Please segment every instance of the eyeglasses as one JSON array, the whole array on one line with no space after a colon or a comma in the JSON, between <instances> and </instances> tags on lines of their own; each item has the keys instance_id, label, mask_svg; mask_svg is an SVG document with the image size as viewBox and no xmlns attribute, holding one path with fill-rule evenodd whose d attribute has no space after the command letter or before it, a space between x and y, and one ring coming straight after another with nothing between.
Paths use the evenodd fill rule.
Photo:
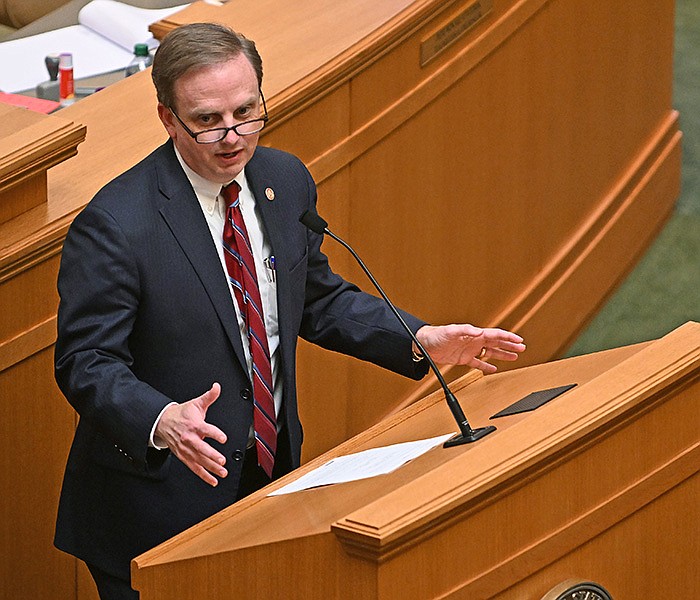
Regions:
<instances>
[{"instance_id":1,"label":"eyeglasses","mask_svg":"<svg viewBox=\"0 0 700 600\"><path fill-rule=\"evenodd\" d=\"M174 115L187 133L199 144L209 144L221 141L227 136L229 131L233 130L238 136L243 136L255 134L261 131L269 120L265 100L261 90L260 95L263 105L264 115L259 118L242 122L230 127L216 128L209 129L197 132L193 132L183 121L177 114L172 107L169 107L170 112Z\"/></svg>"}]
</instances>

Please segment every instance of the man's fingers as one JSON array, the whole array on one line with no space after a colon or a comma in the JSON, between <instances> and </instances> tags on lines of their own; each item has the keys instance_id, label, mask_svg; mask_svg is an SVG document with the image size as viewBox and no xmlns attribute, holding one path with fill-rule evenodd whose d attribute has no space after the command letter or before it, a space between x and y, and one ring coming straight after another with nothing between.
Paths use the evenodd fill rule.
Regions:
<instances>
[{"instance_id":1,"label":"man's fingers","mask_svg":"<svg viewBox=\"0 0 700 600\"><path fill-rule=\"evenodd\" d=\"M226 443L227 437L223 431L217 427L203 420L192 432L201 440L208 438L216 441L222 444Z\"/></svg>"},{"instance_id":2,"label":"man's fingers","mask_svg":"<svg viewBox=\"0 0 700 600\"><path fill-rule=\"evenodd\" d=\"M219 397L221 391L221 387L219 383L215 382L209 390L194 400L202 412L202 418L206 419L206 413L209 408ZM222 444L226 442L227 437L223 431L203 420L199 428L198 433L201 438L210 438Z\"/></svg>"},{"instance_id":3,"label":"man's fingers","mask_svg":"<svg viewBox=\"0 0 700 600\"><path fill-rule=\"evenodd\" d=\"M226 477L228 473L224 466L225 464L225 457L214 448L204 441L198 438L193 439L187 440L174 449L175 454L183 462L196 474L208 483L211 483L211 477L202 477L202 470L206 471L210 474L221 478Z\"/></svg>"},{"instance_id":4,"label":"man's fingers","mask_svg":"<svg viewBox=\"0 0 700 600\"><path fill-rule=\"evenodd\" d=\"M469 366L481 370L485 374L491 374L497 372L497 367L487 362L474 358L472 362Z\"/></svg>"},{"instance_id":5,"label":"man's fingers","mask_svg":"<svg viewBox=\"0 0 700 600\"><path fill-rule=\"evenodd\" d=\"M206 483L215 488L218 484L218 480L210 473L205 469L199 465L195 463L189 463L185 462L186 466L196 475Z\"/></svg>"},{"instance_id":6,"label":"man's fingers","mask_svg":"<svg viewBox=\"0 0 700 600\"><path fill-rule=\"evenodd\" d=\"M208 443L198 439L193 442L187 450L190 453L191 459L205 467L207 470L215 472L220 476L225 476L226 471L223 467L226 461L224 456Z\"/></svg>"},{"instance_id":7,"label":"man's fingers","mask_svg":"<svg viewBox=\"0 0 700 600\"><path fill-rule=\"evenodd\" d=\"M200 406L205 413L208 409L218 398L221 392L221 388L219 383L215 382L210 389L195 400Z\"/></svg>"},{"instance_id":8,"label":"man's fingers","mask_svg":"<svg viewBox=\"0 0 700 600\"><path fill-rule=\"evenodd\" d=\"M517 358L519 353L525 352L526 348L525 344L520 343L502 342L496 346L489 348L491 356L503 360L508 360Z\"/></svg>"},{"instance_id":9,"label":"man's fingers","mask_svg":"<svg viewBox=\"0 0 700 600\"><path fill-rule=\"evenodd\" d=\"M498 328L488 328L483 330L484 340L487 344L496 346L506 344L520 344L524 341L522 337L515 333Z\"/></svg>"},{"instance_id":10,"label":"man's fingers","mask_svg":"<svg viewBox=\"0 0 700 600\"><path fill-rule=\"evenodd\" d=\"M523 338L514 333L500 329L486 329L484 337L484 348L488 350L487 357L493 359L510 361L517 360L519 353L526 351L526 346L523 342Z\"/></svg>"},{"instance_id":11,"label":"man's fingers","mask_svg":"<svg viewBox=\"0 0 700 600\"><path fill-rule=\"evenodd\" d=\"M225 468L226 458L206 440L209 439L224 444L227 440L227 436L222 430L206 421L206 414L209 407L219 398L221 387L219 383L214 383L209 390L200 396L182 404L175 404L164 412L156 428L156 439L163 440L173 453L194 473L209 485L215 486L218 482L217 477L222 478L228 474Z\"/></svg>"},{"instance_id":12,"label":"man's fingers","mask_svg":"<svg viewBox=\"0 0 700 600\"><path fill-rule=\"evenodd\" d=\"M228 474L227 470L222 465L217 462L201 456L200 456L195 460L184 460L185 464L196 474L209 484L213 480L218 481L216 478L224 479ZM201 472L206 472L207 476L203 478Z\"/></svg>"},{"instance_id":13,"label":"man's fingers","mask_svg":"<svg viewBox=\"0 0 700 600\"><path fill-rule=\"evenodd\" d=\"M504 361L514 361L518 359L520 353L507 350L500 348L490 348L487 353L486 356L487 359L492 359Z\"/></svg>"}]
</instances>

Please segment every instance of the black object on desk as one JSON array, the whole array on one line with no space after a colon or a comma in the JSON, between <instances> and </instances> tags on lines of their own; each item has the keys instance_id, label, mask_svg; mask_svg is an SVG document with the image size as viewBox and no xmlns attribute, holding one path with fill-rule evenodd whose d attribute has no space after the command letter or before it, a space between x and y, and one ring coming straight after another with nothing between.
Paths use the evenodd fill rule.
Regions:
<instances>
[{"instance_id":1,"label":"black object on desk","mask_svg":"<svg viewBox=\"0 0 700 600\"><path fill-rule=\"evenodd\" d=\"M578 384L570 384L531 393L508 407L490 417L492 419L517 414L534 410L576 386Z\"/></svg>"}]
</instances>

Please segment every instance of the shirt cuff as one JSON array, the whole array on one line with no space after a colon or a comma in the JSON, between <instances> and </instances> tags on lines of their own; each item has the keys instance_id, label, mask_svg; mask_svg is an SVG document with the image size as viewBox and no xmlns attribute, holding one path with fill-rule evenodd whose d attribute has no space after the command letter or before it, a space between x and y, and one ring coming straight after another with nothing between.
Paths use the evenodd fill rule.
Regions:
<instances>
[{"instance_id":1,"label":"shirt cuff","mask_svg":"<svg viewBox=\"0 0 700 600\"><path fill-rule=\"evenodd\" d=\"M162 417L163 413L171 406L178 404L175 402L171 402L164 407L159 414L156 419L152 427L149 438L149 447L159 450L165 450L169 448L166 446L160 446L156 444L154 438L156 429L159 422Z\"/></svg>"}]
</instances>

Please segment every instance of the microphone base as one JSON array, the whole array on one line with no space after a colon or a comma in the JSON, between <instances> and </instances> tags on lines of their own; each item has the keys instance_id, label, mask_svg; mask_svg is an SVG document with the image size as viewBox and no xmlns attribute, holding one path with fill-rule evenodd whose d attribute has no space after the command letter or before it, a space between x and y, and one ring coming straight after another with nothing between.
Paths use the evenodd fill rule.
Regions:
<instances>
[{"instance_id":1,"label":"microphone base","mask_svg":"<svg viewBox=\"0 0 700 600\"><path fill-rule=\"evenodd\" d=\"M496 430L496 426L488 426L486 427L478 428L471 431L469 435L458 434L447 440L442 447L446 448L475 442Z\"/></svg>"}]
</instances>

